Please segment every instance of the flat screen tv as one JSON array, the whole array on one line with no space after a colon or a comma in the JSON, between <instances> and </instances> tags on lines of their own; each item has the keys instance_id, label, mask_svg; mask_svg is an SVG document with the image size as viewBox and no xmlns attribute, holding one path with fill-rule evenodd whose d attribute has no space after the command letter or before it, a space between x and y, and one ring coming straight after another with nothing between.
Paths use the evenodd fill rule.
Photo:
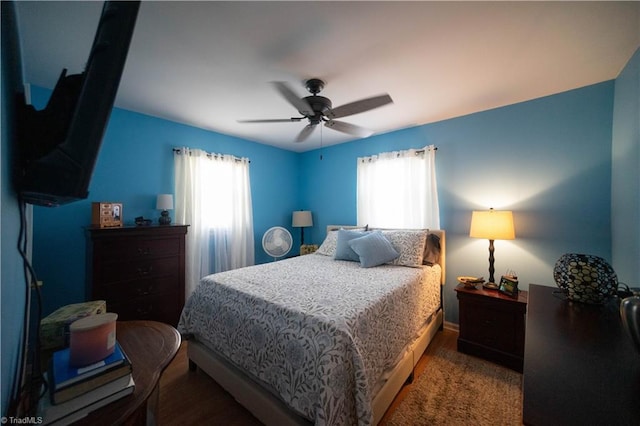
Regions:
<instances>
[{"instance_id":1,"label":"flat screen tv","mask_svg":"<svg viewBox=\"0 0 640 426\"><path fill-rule=\"evenodd\" d=\"M84 73L66 76L66 69L62 71L46 107L42 110L37 110L23 101L18 107L18 123L17 146L18 161L16 173L17 190L25 202L45 206L56 206L87 198L89 185L107 124L112 110L131 41L140 4L140 1L105 1Z\"/></svg>"}]
</instances>

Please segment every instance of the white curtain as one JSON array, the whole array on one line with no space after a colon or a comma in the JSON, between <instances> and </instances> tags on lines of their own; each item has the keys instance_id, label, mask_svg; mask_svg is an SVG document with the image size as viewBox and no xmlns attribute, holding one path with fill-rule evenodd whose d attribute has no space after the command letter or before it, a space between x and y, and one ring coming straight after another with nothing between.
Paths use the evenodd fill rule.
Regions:
<instances>
[{"instance_id":1,"label":"white curtain","mask_svg":"<svg viewBox=\"0 0 640 426\"><path fill-rule=\"evenodd\" d=\"M254 264L254 244L252 210L249 171L249 160L228 155L211 154L198 149L181 148L174 151L175 185L175 217L177 222L190 225L187 235L186 260L186 296L188 297L196 287L202 277L211 273L224 271Z\"/></svg>"},{"instance_id":2,"label":"white curtain","mask_svg":"<svg viewBox=\"0 0 640 426\"><path fill-rule=\"evenodd\" d=\"M435 146L429 146L419 150L414 149L403 151L389 152L369 157L358 158L357 171L357 220L359 225L367 225L375 227L400 228L421 228L440 229L435 163Z\"/></svg>"}]
</instances>

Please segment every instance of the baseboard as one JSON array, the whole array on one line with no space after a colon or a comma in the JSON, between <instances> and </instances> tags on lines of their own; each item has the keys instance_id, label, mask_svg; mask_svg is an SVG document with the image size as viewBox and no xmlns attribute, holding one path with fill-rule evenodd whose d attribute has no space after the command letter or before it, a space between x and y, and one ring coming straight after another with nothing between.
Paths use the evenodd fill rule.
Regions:
<instances>
[{"instance_id":1,"label":"baseboard","mask_svg":"<svg viewBox=\"0 0 640 426\"><path fill-rule=\"evenodd\" d=\"M444 323L444 328L451 331L458 332L459 332L459 324L446 321Z\"/></svg>"}]
</instances>

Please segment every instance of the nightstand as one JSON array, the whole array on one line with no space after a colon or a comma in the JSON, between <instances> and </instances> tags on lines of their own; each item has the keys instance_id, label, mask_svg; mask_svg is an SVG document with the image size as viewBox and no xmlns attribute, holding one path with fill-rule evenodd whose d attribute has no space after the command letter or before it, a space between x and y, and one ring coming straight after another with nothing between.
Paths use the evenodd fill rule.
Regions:
<instances>
[{"instance_id":1,"label":"nightstand","mask_svg":"<svg viewBox=\"0 0 640 426\"><path fill-rule=\"evenodd\" d=\"M455 289L459 303L459 337L457 343L458 351L483 358L521 372L523 368L525 333L525 320L528 292L524 291L519 292L518 299L503 294L496 290L466 288L462 285L458 285Z\"/></svg>"}]
</instances>

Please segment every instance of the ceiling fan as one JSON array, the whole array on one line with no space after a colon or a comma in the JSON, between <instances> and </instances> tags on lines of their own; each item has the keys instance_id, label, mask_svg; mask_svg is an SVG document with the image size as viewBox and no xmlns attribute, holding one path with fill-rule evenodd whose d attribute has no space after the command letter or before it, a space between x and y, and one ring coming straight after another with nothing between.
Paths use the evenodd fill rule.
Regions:
<instances>
[{"instance_id":1,"label":"ceiling fan","mask_svg":"<svg viewBox=\"0 0 640 426\"><path fill-rule=\"evenodd\" d=\"M325 127L359 137L366 137L371 135L373 131L349 123L333 120L336 118L340 118L368 111L393 102L389 95L385 94L364 99L333 108L330 99L317 95L325 87L325 82L316 78L306 80L305 86L312 95L301 98L284 82L273 82L276 89L289 103L295 107L302 116L285 119L239 120L237 122L252 123L298 122L306 118L310 122L300 132L297 136L295 142L302 142L308 138L318 124L323 123Z\"/></svg>"}]
</instances>

